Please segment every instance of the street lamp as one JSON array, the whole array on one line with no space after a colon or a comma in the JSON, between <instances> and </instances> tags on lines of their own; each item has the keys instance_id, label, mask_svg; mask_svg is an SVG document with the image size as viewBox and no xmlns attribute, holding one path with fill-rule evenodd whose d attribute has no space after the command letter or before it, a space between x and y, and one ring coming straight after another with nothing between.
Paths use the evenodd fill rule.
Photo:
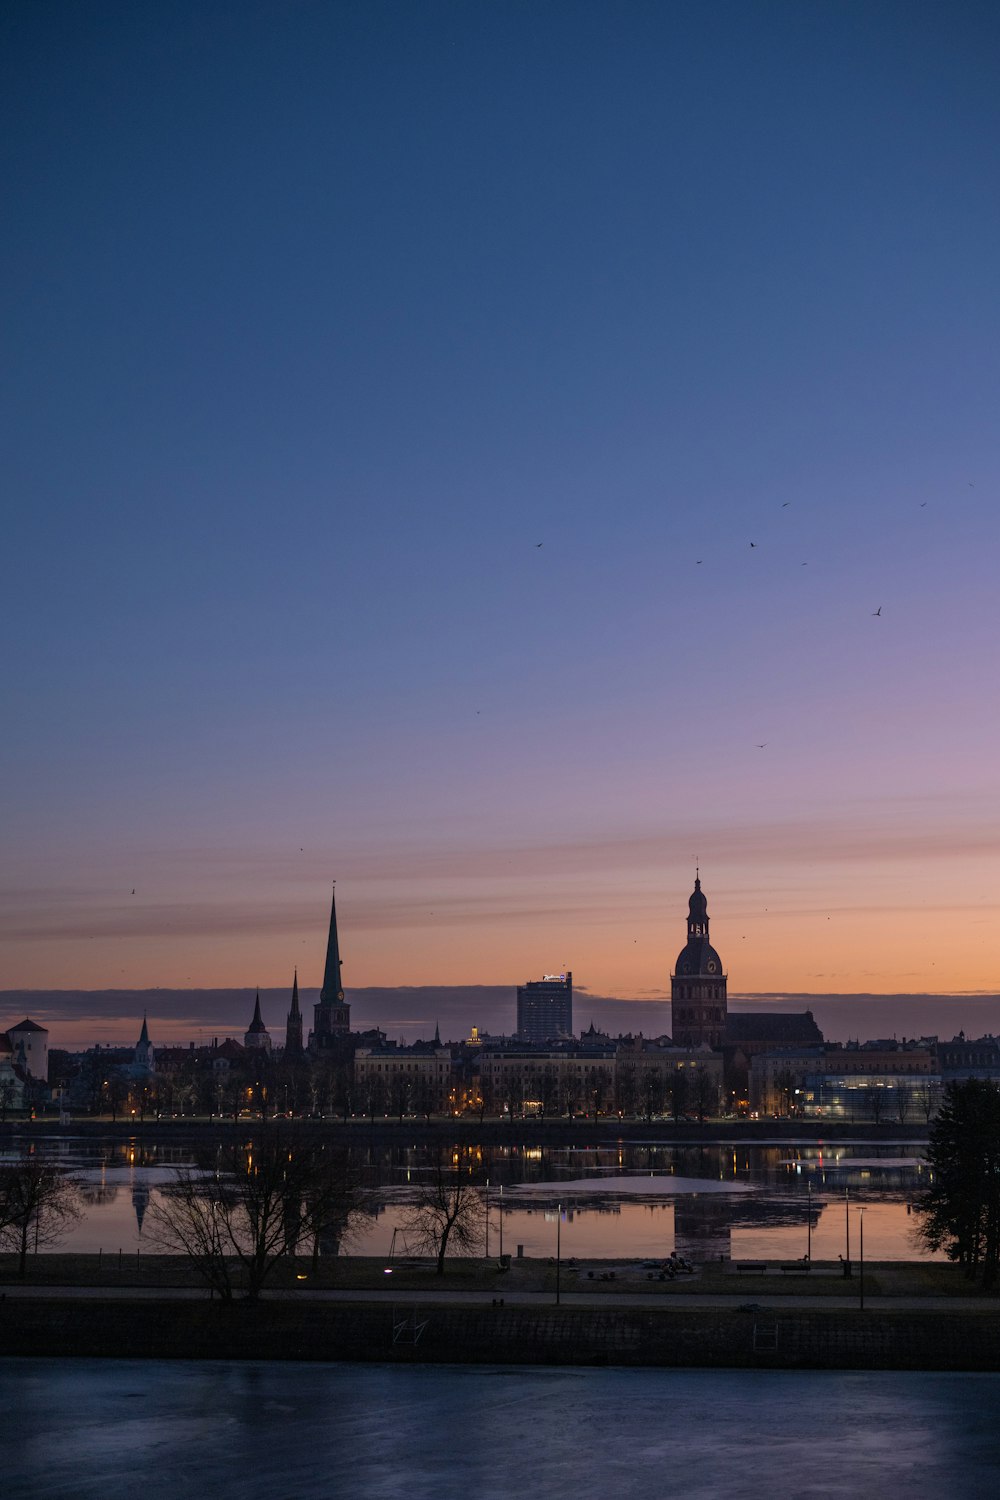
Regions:
<instances>
[{"instance_id":1,"label":"street lamp","mask_svg":"<svg viewBox=\"0 0 1000 1500\"><path fill-rule=\"evenodd\" d=\"M503 1185L501 1184L499 1190L500 1203L499 1204L499 1257L502 1264L503 1259Z\"/></svg>"},{"instance_id":2,"label":"street lamp","mask_svg":"<svg viewBox=\"0 0 1000 1500\"><path fill-rule=\"evenodd\" d=\"M807 1211L808 1215L807 1230L807 1263L811 1264L812 1211L812 1189L811 1180L807 1180L807 1186L808 1204Z\"/></svg>"},{"instance_id":3,"label":"street lamp","mask_svg":"<svg viewBox=\"0 0 1000 1500\"><path fill-rule=\"evenodd\" d=\"M845 1186L845 1251L844 1274L845 1278L850 1278L851 1272L850 1229L849 1206L849 1188Z\"/></svg>"},{"instance_id":4,"label":"street lamp","mask_svg":"<svg viewBox=\"0 0 1000 1500\"><path fill-rule=\"evenodd\" d=\"M485 1181L485 1193L484 1197L485 1213L485 1257L488 1261L489 1255L489 1191L490 1181L488 1176Z\"/></svg>"},{"instance_id":5,"label":"street lamp","mask_svg":"<svg viewBox=\"0 0 1000 1500\"><path fill-rule=\"evenodd\" d=\"M859 1208L859 1309L864 1311L864 1253L863 1222L864 1208Z\"/></svg>"},{"instance_id":6,"label":"street lamp","mask_svg":"<svg viewBox=\"0 0 1000 1500\"><path fill-rule=\"evenodd\" d=\"M561 1287L561 1201L557 1206L557 1246L556 1269L556 1306L560 1305Z\"/></svg>"}]
</instances>

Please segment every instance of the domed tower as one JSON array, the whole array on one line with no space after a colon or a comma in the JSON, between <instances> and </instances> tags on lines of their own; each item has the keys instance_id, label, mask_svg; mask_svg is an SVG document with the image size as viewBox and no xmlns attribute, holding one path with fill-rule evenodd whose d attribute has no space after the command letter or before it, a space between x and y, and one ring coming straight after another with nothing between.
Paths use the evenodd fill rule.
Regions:
<instances>
[{"instance_id":1,"label":"domed tower","mask_svg":"<svg viewBox=\"0 0 1000 1500\"><path fill-rule=\"evenodd\" d=\"M695 1047L707 1044L715 1049L721 1047L726 1027L727 1005L727 979L718 954L709 942L709 922L706 899L696 875L694 891L690 897L686 944L678 956L671 979L672 1038L676 1046Z\"/></svg>"}]
</instances>

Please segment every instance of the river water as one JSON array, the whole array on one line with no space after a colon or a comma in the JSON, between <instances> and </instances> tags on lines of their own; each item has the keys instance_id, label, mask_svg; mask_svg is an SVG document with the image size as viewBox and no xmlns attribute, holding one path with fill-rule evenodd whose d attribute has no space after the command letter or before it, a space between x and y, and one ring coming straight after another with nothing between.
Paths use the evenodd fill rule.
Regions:
<instances>
[{"instance_id":1,"label":"river water","mask_svg":"<svg viewBox=\"0 0 1000 1500\"><path fill-rule=\"evenodd\" d=\"M854 1143L825 1147L819 1143L680 1146L611 1142L600 1148L532 1147L455 1148L455 1159L471 1166L488 1202L489 1251L553 1256L558 1225L563 1256L606 1259L663 1256L675 1249L693 1259L798 1258L809 1251L816 1260L858 1256L858 1209L865 1207L865 1252L868 1259L926 1259L915 1239L912 1204L929 1182L921 1144ZM83 1183L86 1213L59 1248L80 1252L131 1253L148 1247L142 1233L145 1213L178 1164L194 1161L190 1149L151 1141L86 1141L68 1136L44 1145ZM371 1190L371 1210L349 1248L355 1254L383 1256L408 1250L394 1233L429 1164L427 1147L392 1144L357 1151L357 1164Z\"/></svg>"},{"instance_id":2,"label":"river water","mask_svg":"<svg viewBox=\"0 0 1000 1500\"><path fill-rule=\"evenodd\" d=\"M5 1437L0 1492L9 1500L285 1500L507 1500L520 1495L555 1500L665 1500L826 1500L900 1494L909 1500L978 1499L1000 1494L999 1375L844 1372L594 1370L491 1367L344 1365L0 1359L0 1409Z\"/></svg>"}]
</instances>

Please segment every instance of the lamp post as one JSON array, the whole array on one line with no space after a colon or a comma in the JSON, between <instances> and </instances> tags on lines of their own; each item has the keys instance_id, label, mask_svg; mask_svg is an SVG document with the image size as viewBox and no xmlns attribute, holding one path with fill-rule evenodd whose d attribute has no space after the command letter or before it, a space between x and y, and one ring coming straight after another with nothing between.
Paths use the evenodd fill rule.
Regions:
<instances>
[{"instance_id":1,"label":"lamp post","mask_svg":"<svg viewBox=\"0 0 1000 1500\"><path fill-rule=\"evenodd\" d=\"M561 1202L557 1206L557 1245L556 1268L556 1306L560 1305L561 1291Z\"/></svg>"},{"instance_id":2,"label":"lamp post","mask_svg":"<svg viewBox=\"0 0 1000 1500\"><path fill-rule=\"evenodd\" d=\"M489 1188L490 1182L488 1176L485 1181L485 1194L484 1198L485 1208L485 1257L488 1261L489 1255Z\"/></svg>"},{"instance_id":3,"label":"lamp post","mask_svg":"<svg viewBox=\"0 0 1000 1500\"><path fill-rule=\"evenodd\" d=\"M807 1212L808 1216L807 1227L807 1263L811 1263L812 1212L812 1191L811 1180L807 1180Z\"/></svg>"},{"instance_id":4,"label":"lamp post","mask_svg":"<svg viewBox=\"0 0 1000 1500\"><path fill-rule=\"evenodd\" d=\"M846 1278L850 1278L851 1274L850 1228L849 1207L849 1188L845 1187L845 1251L844 1274Z\"/></svg>"},{"instance_id":5,"label":"lamp post","mask_svg":"<svg viewBox=\"0 0 1000 1500\"><path fill-rule=\"evenodd\" d=\"M864 1310L864 1253L863 1222L864 1208L859 1208L859 1310Z\"/></svg>"},{"instance_id":6,"label":"lamp post","mask_svg":"<svg viewBox=\"0 0 1000 1500\"><path fill-rule=\"evenodd\" d=\"M499 1188L499 1256L501 1263L503 1259L503 1185L501 1184Z\"/></svg>"}]
</instances>

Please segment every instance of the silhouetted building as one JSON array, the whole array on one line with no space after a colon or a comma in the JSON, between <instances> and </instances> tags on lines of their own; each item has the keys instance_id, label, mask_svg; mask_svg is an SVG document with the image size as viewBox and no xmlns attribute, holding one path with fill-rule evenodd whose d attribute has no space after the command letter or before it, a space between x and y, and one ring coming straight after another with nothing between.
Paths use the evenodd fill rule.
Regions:
<instances>
[{"instance_id":1,"label":"silhouetted building","mask_svg":"<svg viewBox=\"0 0 1000 1500\"><path fill-rule=\"evenodd\" d=\"M686 943L678 956L671 979L671 995L672 1039L675 1046L689 1048L707 1045L715 1049L722 1045L727 1019L727 980L720 957L709 941L709 922L706 900L698 876L690 899Z\"/></svg>"},{"instance_id":2,"label":"silhouetted building","mask_svg":"<svg viewBox=\"0 0 1000 1500\"><path fill-rule=\"evenodd\" d=\"M6 1034L12 1048L14 1064L22 1069L25 1075L44 1083L48 1082L48 1029L27 1018L16 1026L9 1028Z\"/></svg>"},{"instance_id":3,"label":"silhouetted building","mask_svg":"<svg viewBox=\"0 0 1000 1500\"><path fill-rule=\"evenodd\" d=\"M262 1051L269 1055L271 1051L271 1039L262 1019L260 1007L259 989L256 994L255 1008L252 1020L244 1038L244 1045L249 1050Z\"/></svg>"},{"instance_id":4,"label":"silhouetted building","mask_svg":"<svg viewBox=\"0 0 1000 1500\"><path fill-rule=\"evenodd\" d=\"M572 996L572 972L556 975L546 975L539 981L532 981L517 987L517 1035L521 1041L541 1045L553 1040L573 1037Z\"/></svg>"},{"instance_id":5,"label":"silhouetted building","mask_svg":"<svg viewBox=\"0 0 1000 1500\"><path fill-rule=\"evenodd\" d=\"M144 1014L140 1037L135 1047L133 1065L130 1071L135 1077L152 1074L155 1070L155 1051L149 1037L146 1013Z\"/></svg>"},{"instance_id":6,"label":"silhouetted building","mask_svg":"<svg viewBox=\"0 0 1000 1500\"><path fill-rule=\"evenodd\" d=\"M314 1026L310 1041L310 1050L322 1051L338 1044L350 1032L350 1006L345 1001L341 972L342 962L340 956L334 891L332 900L324 978L319 1000L314 1009Z\"/></svg>"},{"instance_id":7,"label":"silhouetted building","mask_svg":"<svg viewBox=\"0 0 1000 1500\"><path fill-rule=\"evenodd\" d=\"M289 1058L301 1056L303 1052L303 1023L299 1005L297 968L294 973L291 1005L286 1024L285 1057Z\"/></svg>"}]
</instances>

